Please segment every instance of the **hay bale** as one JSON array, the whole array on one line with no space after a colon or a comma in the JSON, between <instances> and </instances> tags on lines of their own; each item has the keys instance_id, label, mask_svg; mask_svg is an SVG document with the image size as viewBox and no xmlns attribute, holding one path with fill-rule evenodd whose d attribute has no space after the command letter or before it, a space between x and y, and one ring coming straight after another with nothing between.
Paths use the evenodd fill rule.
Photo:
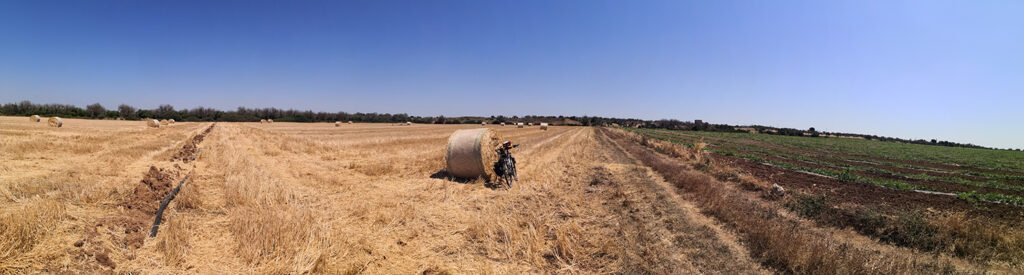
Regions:
<instances>
[{"instance_id":1,"label":"hay bale","mask_svg":"<svg viewBox=\"0 0 1024 275\"><path fill-rule=\"evenodd\" d=\"M267 122L266 119L261 119L260 122L262 124L266 123Z\"/></svg>"},{"instance_id":2,"label":"hay bale","mask_svg":"<svg viewBox=\"0 0 1024 275\"><path fill-rule=\"evenodd\" d=\"M546 130L544 131L548 130L548 128L549 124L547 123L540 123L540 129L542 130Z\"/></svg>"},{"instance_id":3,"label":"hay bale","mask_svg":"<svg viewBox=\"0 0 1024 275\"><path fill-rule=\"evenodd\" d=\"M486 122L482 122L481 124L482 126L486 126L488 124Z\"/></svg>"},{"instance_id":4,"label":"hay bale","mask_svg":"<svg viewBox=\"0 0 1024 275\"><path fill-rule=\"evenodd\" d=\"M505 122L501 122L500 125L500 126L504 126L507 124Z\"/></svg>"},{"instance_id":5,"label":"hay bale","mask_svg":"<svg viewBox=\"0 0 1024 275\"><path fill-rule=\"evenodd\" d=\"M483 177L487 179L492 179L494 175L493 167L493 163L499 159L495 148L500 145L501 137L493 130L485 128L478 129L469 129L459 130L453 133L450 138L448 143L446 157L446 171L453 176L463 178L470 178Z\"/></svg>"},{"instance_id":6,"label":"hay bale","mask_svg":"<svg viewBox=\"0 0 1024 275\"><path fill-rule=\"evenodd\" d=\"M516 123L517 128L522 128L524 127L524 123Z\"/></svg>"},{"instance_id":7,"label":"hay bale","mask_svg":"<svg viewBox=\"0 0 1024 275\"><path fill-rule=\"evenodd\" d=\"M62 119L58 117L52 117L48 119L48 122L49 126L54 127L58 127L58 128L62 127Z\"/></svg>"},{"instance_id":8,"label":"hay bale","mask_svg":"<svg viewBox=\"0 0 1024 275\"><path fill-rule=\"evenodd\" d=\"M341 122L340 121L336 121L335 124L336 127L340 127Z\"/></svg>"},{"instance_id":9,"label":"hay bale","mask_svg":"<svg viewBox=\"0 0 1024 275\"><path fill-rule=\"evenodd\" d=\"M39 115L33 115L30 117L30 121L33 122L40 122L41 119Z\"/></svg>"},{"instance_id":10,"label":"hay bale","mask_svg":"<svg viewBox=\"0 0 1024 275\"><path fill-rule=\"evenodd\" d=\"M168 122L170 124L174 124L175 122L175 120L173 119L169 119Z\"/></svg>"},{"instance_id":11,"label":"hay bale","mask_svg":"<svg viewBox=\"0 0 1024 275\"><path fill-rule=\"evenodd\" d=\"M353 121L349 121L346 123L350 124L353 124Z\"/></svg>"},{"instance_id":12,"label":"hay bale","mask_svg":"<svg viewBox=\"0 0 1024 275\"><path fill-rule=\"evenodd\" d=\"M527 126L533 126L533 123L527 123Z\"/></svg>"},{"instance_id":13,"label":"hay bale","mask_svg":"<svg viewBox=\"0 0 1024 275\"><path fill-rule=\"evenodd\" d=\"M411 126L412 124L412 123L407 121L406 124L407 126Z\"/></svg>"},{"instance_id":14,"label":"hay bale","mask_svg":"<svg viewBox=\"0 0 1024 275\"><path fill-rule=\"evenodd\" d=\"M270 124L274 123L274 120L272 119L267 119L267 123L271 123Z\"/></svg>"},{"instance_id":15,"label":"hay bale","mask_svg":"<svg viewBox=\"0 0 1024 275\"><path fill-rule=\"evenodd\" d=\"M168 123L168 120L164 119L165 120L161 120L158 122L162 125L168 125L169 121Z\"/></svg>"},{"instance_id":16,"label":"hay bale","mask_svg":"<svg viewBox=\"0 0 1024 275\"><path fill-rule=\"evenodd\" d=\"M154 119L148 119L147 121L147 125L148 127L159 128L160 126L160 122Z\"/></svg>"}]
</instances>

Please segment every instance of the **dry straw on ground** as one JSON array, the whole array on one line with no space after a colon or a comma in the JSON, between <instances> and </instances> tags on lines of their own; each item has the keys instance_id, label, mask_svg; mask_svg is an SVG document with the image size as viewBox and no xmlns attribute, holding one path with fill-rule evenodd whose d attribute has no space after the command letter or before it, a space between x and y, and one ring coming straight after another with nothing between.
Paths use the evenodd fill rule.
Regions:
<instances>
[{"instance_id":1,"label":"dry straw on ground","mask_svg":"<svg viewBox=\"0 0 1024 275\"><path fill-rule=\"evenodd\" d=\"M494 176L493 167L493 163L497 161L498 157L494 149L499 145L501 137L493 130L485 128L478 129L468 129L455 131L450 137L447 145L446 158L446 170L450 175L463 178L474 178L481 177L489 179Z\"/></svg>"},{"instance_id":2,"label":"dry straw on ground","mask_svg":"<svg viewBox=\"0 0 1024 275\"><path fill-rule=\"evenodd\" d=\"M52 117L48 119L48 122L49 126L54 127L62 127L63 123L63 120L59 117Z\"/></svg>"}]
</instances>

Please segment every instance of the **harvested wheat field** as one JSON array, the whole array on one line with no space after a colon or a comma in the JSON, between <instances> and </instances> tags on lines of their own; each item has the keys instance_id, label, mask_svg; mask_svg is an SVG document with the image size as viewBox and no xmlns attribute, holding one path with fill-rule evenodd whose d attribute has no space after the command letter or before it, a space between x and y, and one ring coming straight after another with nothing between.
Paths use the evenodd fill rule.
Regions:
<instances>
[{"instance_id":1,"label":"harvested wheat field","mask_svg":"<svg viewBox=\"0 0 1024 275\"><path fill-rule=\"evenodd\" d=\"M817 225L742 189L694 169L701 159L683 148L653 141L615 129L551 126L548 131L487 125L505 139L522 145L515 151L520 179L511 189L479 180L450 179L444 170L446 145L454 131L482 126L414 124L408 127L361 123L339 128L329 123L280 123L264 128L258 123L180 123L175 127L151 128L137 121L67 119L65 128L46 127L17 116L0 118L0 273L253 273L372 273L722 273L726 274L819 273L1014 272L1011 267L981 264L884 244L854 232ZM156 237L149 237L159 204L184 178L184 184L166 209ZM737 219L735 211L746 211L747 219Z\"/></svg>"}]
</instances>

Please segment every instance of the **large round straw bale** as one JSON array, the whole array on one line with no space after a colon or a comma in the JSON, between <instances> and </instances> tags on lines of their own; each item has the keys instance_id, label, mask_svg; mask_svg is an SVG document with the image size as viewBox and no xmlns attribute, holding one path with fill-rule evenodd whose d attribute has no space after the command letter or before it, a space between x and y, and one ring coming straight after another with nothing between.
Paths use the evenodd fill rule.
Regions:
<instances>
[{"instance_id":1,"label":"large round straw bale","mask_svg":"<svg viewBox=\"0 0 1024 275\"><path fill-rule=\"evenodd\" d=\"M262 124L266 123L267 122L266 119L261 119L260 122Z\"/></svg>"},{"instance_id":2,"label":"large round straw bale","mask_svg":"<svg viewBox=\"0 0 1024 275\"><path fill-rule=\"evenodd\" d=\"M39 115L33 115L30 117L30 121L33 122L40 122L40 120L41 120Z\"/></svg>"},{"instance_id":3,"label":"large round straw bale","mask_svg":"<svg viewBox=\"0 0 1024 275\"><path fill-rule=\"evenodd\" d=\"M524 123L516 123L517 128L522 128L524 127Z\"/></svg>"},{"instance_id":4,"label":"large round straw bale","mask_svg":"<svg viewBox=\"0 0 1024 275\"><path fill-rule=\"evenodd\" d=\"M412 123L407 121L406 124L406 125L410 125L411 127Z\"/></svg>"},{"instance_id":5,"label":"large round straw bale","mask_svg":"<svg viewBox=\"0 0 1024 275\"><path fill-rule=\"evenodd\" d=\"M270 123L274 123L274 120L272 119L267 119L267 122Z\"/></svg>"},{"instance_id":6,"label":"large round straw bale","mask_svg":"<svg viewBox=\"0 0 1024 275\"><path fill-rule=\"evenodd\" d=\"M62 127L62 119L58 117L52 117L48 119L48 122L49 126L54 127Z\"/></svg>"},{"instance_id":7,"label":"large round straw bale","mask_svg":"<svg viewBox=\"0 0 1024 275\"><path fill-rule=\"evenodd\" d=\"M505 122L501 122L500 125L500 126L504 126L507 124Z\"/></svg>"},{"instance_id":8,"label":"large round straw bale","mask_svg":"<svg viewBox=\"0 0 1024 275\"><path fill-rule=\"evenodd\" d=\"M471 178L482 177L490 179L494 176L493 165L499 158L495 149L499 146L501 137L493 130L485 128L478 129L465 129L454 132L451 136L448 143L446 157L446 170L450 175L461 178Z\"/></svg>"},{"instance_id":9,"label":"large round straw bale","mask_svg":"<svg viewBox=\"0 0 1024 275\"><path fill-rule=\"evenodd\" d=\"M548 125L549 127L548 123L540 123L540 129L543 130L548 130Z\"/></svg>"},{"instance_id":10,"label":"large round straw bale","mask_svg":"<svg viewBox=\"0 0 1024 275\"><path fill-rule=\"evenodd\" d=\"M353 121L349 120L351 121L346 122L349 124L353 124Z\"/></svg>"},{"instance_id":11,"label":"large round straw bale","mask_svg":"<svg viewBox=\"0 0 1024 275\"><path fill-rule=\"evenodd\" d=\"M336 121L335 124L336 127L340 127L341 122L340 121Z\"/></svg>"},{"instance_id":12,"label":"large round straw bale","mask_svg":"<svg viewBox=\"0 0 1024 275\"><path fill-rule=\"evenodd\" d=\"M486 126L488 124L485 122L481 122L482 127L483 126Z\"/></svg>"},{"instance_id":13,"label":"large round straw bale","mask_svg":"<svg viewBox=\"0 0 1024 275\"><path fill-rule=\"evenodd\" d=\"M162 125L168 125L168 122L165 118L164 120L160 120L159 123Z\"/></svg>"},{"instance_id":14,"label":"large round straw bale","mask_svg":"<svg viewBox=\"0 0 1024 275\"><path fill-rule=\"evenodd\" d=\"M533 126L533 125L532 121L531 123L527 123L527 126Z\"/></svg>"},{"instance_id":15,"label":"large round straw bale","mask_svg":"<svg viewBox=\"0 0 1024 275\"><path fill-rule=\"evenodd\" d=\"M174 124L175 122L175 120L173 119L168 119L168 124Z\"/></svg>"},{"instance_id":16,"label":"large round straw bale","mask_svg":"<svg viewBox=\"0 0 1024 275\"><path fill-rule=\"evenodd\" d=\"M160 122L154 119L148 119L147 122L147 126L156 128L160 127Z\"/></svg>"}]
</instances>

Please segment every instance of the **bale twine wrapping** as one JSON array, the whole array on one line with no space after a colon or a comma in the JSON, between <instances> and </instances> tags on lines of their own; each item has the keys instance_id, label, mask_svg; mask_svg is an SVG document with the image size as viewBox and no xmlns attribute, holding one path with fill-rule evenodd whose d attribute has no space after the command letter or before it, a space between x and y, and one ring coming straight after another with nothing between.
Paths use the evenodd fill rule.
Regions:
<instances>
[{"instance_id":1,"label":"bale twine wrapping","mask_svg":"<svg viewBox=\"0 0 1024 275\"><path fill-rule=\"evenodd\" d=\"M158 122L162 125L168 125L168 120L164 119L165 120L161 120Z\"/></svg>"},{"instance_id":2,"label":"bale twine wrapping","mask_svg":"<svg viewBox=\"0 0 1024 275\"><path fill-rule=\"evenodd\" d=\"M540 123L540 129L543 130L548 130L548 128L549 124L547 123Z\"/></svg>"},{"instance_id":3,"label":"bale twine wrapping","mask_svg":"<svg viewBox=\"0 0 1024 275\"><path fill-rule=\"evenodd\" d=\"M450 138L448 143L446 157L446 170L450 175L461 178L471 178L482 177L486 179L492 179L495 175L493 169L493 163L498 160L498 156L495 150L500 143L501 138L498 133L493 130L485 128L469 129L459 130L453 133Z\"/></svg>"},{"instance_id":4,"label":"bale twine wrapping","mask_svg":"<svg viewBox=\"0 0 1024 275\"><path fill-rule=\"evenodd\" d=\"M516 123L517 128L522 128L524 127L524 123Z\"/></svg>"},{"instance_id":5,"label":"bale twine wrapping","mask_svg":"<svg viewBox=\"0 0 1024 275\"><path fill-rule=\"evenodd\" d=\"M41 119L39 115L33 115L30 117L30 121L33 122L40 122Z\"/></svg>"},{"instance_id":6,"label":"bale twine wrapping","mask_svg":"<svg viewBox=\"0 0 1024 275\"><path fill-rule=\"evenodd\" d=\"M261 119L260 122L262 124L266 123L267 122L266 119Z\"/></svg>"},{"instance_id":7,"label":"bale twine wrapping","mask_svg":"<svg viewBox=\"0 0 1024 275\"><path fill-rule=\"evenodd\" d=\"M62 119L58 117L52 117L48 119L48 122L49 126L54 127L58 127L58 128L62 127Z\"/></svg>"},{"instance_id":8,"label":"bale twine wrapping","mask_svg":"<svg viewBox=\"0 0 1024 275\"><path fill-rule=\"evenodd\" d=\"M150 119L148 120L147 121L147 126L156 128L160 127L160 122L154 119Z\"/></svg>"}]
</instances>

